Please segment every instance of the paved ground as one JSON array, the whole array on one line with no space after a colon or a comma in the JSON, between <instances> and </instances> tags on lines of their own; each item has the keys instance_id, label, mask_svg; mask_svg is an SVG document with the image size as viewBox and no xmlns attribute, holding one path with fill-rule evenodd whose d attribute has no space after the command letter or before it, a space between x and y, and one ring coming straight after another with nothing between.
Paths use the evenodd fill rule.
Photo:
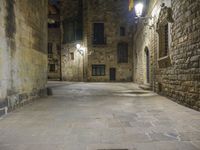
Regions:
<instances>
[{"instance_id":1,"label":"paved ground","mask_svg":"<svg viewBox=\"0 0 200 150\"><path fill-rule=\"evenodd\" d=\"M179 105L167 99L150 92L139 90L135 84L127 83L67 83L51 82L50 85L53 89L53 96L36 101L31 104L9 114L0 120L0 150L86 150L109 149L149 150L200 150L200 113L185 107Z\"/></svg>"}]
</instances>

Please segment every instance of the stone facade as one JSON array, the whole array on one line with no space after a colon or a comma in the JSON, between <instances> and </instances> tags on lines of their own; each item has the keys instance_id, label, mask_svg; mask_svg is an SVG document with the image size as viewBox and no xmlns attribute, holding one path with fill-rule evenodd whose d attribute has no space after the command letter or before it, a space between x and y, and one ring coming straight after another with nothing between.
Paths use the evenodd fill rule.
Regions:
<instances>
[{"instance_id":1,"label":"stone facade","mask_svg":"<svg viewBox=\"0 0 200 150\"><path fill-rule=\"evenodd\" d=\"M48 79L51 80L60 80L61 76L61 60L60 62L61 56L61 35L60 18L60 7L58 3L57 5L49 3L49 7L48 22L49 22L48 25Z\"/></svg>"},{"instance_id":2,"label":"stone facade","mask_svg":"<svg viewBox=\"0 0 200 150\"><path fill-rule=\"evenodd\" d=\"M200 40L200 4L199 0L188 1L186 0L167 0L163 1L159 0L150 1L149 7L146 16L154 18L146 20L139 20L137 27L135 36L134 41L134 65L135 63L134 72L134 81L138 83L143 84L147 83L147 70L149 71L150 81L149 81L154 91L171 98L180 103L198 110L200 109ZM169 47L165 57L161 57L162 44L162 35L159 31L163 26L162 22L167 23L168 27L168 38L167 43ZM147 57L146 51L148 48L149 54L149 68L147 69ZM160 4L165 3L165 6Z\"/></svg>"},{"instance_id":3,"label":"stone facade","mask_svg":"<svg viewBox=\"0 0 200 150\"><path fill-rule=\"evenodd\" d=\"M47 46L47 0L43 0L39 1L32 0L26 1L28 0L0 0L0 14L1 18L0 25L0 109L6 107L12 108L38 96L45 93L45 89L47 69L47 56L46 52Z\"/></svg>"},{"instance_id":4,"label":"stone facade","mask_svg":"<svg viewBox=\"0 0 200 150\"><path fill-rule=\"evenodd\" d=\"M83 4L84 4L82 0L77 0L69 1L71 0L67 0L62 2L61 7L62 30L62 48L61 52L62 52L61 58L62 64L62 80L69 81L83 81L83 73L84 59L86 63L87 55L85 54L84 56L79 53L76 48L76 44L78 44L78 43L85 47L87 47L86 38L86 36L83 36L83 13L84 15L83 8L84 7ZM78 39L75 38L68 42L69 41L64 41L66 35L64 33L64 29L66 25L65 26L64 22L74 24L71 26L75 27L75 22L80 22L80 23L82 26L82 37ZM71 31L74 29L70 29Z\"/></svg>"},{"instance_id":5,"label":"stone facade","mask_svg":"<svg viewBox=\"0 0 200 150\"><path fill-rule=\"evenodd\" d=\"M78 15L81 15L83 21L82 24L83 32L82 39L76 40L67 44L63 44L62 48L62 70L63 80L86 81L110 81L111 75L110 69L112 68L113 70L114 81L132 81L132 77L133 73L132 70L133 66L132 55L132 31L133 19L130 12L128 10L128 0L123 1L119 0L109 0L105 1L99 0L90 0L82 1L82 6L80 9L80 0L73 1L67 1L63 2L62 7L62 19L66 21L66 18L77 18ZM97 44L93 43L94 35L94 23L103 23L104 27L104 39L103 43ZM128 46L127 51L127 62L123 63L118 63L117 59L118 43L126 43ZM103 65L105 68L103 75L94 75L92 67L94 65ZM77 51L76 46L77 43L81 44L85 51L82 55ZM120 36L120 27L123 27L124 32L125 32L123 36ZM74 55L74 59L71 59L71 55Z\"/></svg>"}]
</instances>

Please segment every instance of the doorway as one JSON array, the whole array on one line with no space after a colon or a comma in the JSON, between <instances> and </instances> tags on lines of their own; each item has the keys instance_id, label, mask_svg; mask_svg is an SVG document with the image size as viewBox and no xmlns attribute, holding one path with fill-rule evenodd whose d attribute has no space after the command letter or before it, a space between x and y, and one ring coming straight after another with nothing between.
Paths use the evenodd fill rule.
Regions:
<instances>
[{"instance_id":1,"label":"doorway","mask_svg":"<svg viewBox=\"0 0 200 150\"><path fill-rule=\"evenodd\" d=\"M148 47L145 47L145 51L146 61L146 79L147 83L150 83L150 58L149 51Z\"/></svg>"},{"instance_id":2,"label":"doorway","mask_svg":"<svg viewBox=\"0 0 200 150\"><path fill-rule=\"evenodd\" d=\"M115 81L116 79L116 68L110 68L110 81Z\"/></svg>"}]
</instances>

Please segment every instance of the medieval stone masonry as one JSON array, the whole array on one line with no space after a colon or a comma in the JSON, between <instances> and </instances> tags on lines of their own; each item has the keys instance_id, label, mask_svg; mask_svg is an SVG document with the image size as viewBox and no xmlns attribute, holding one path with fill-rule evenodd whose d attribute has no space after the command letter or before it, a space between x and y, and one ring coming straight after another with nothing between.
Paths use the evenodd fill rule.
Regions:
<instances>
[{"instance_id":1,"label":"medieval stone masonry","mask_svg":"<svg viewBox=\"0 0 200 150\"><path fill-rule=\"evenodd\" d=\"M143 0L144 8L141 17L136 17L135 10L129 11L129 0L39 0L0 0L0 14L1 18L0 25L0 115L7 107L11 110L33 99L46 94L47 79L52 80L96 82L130 82L137 83L140 87L150 89L179 103L200 111L200 0ZM133 4L137 4L141 0L135 0Z\"/></svg>"},{"instance_id":2,"label":"medieval stone masonry","mask_svg":"<svg viewBox=\"0 0 200 150\"><path fill-rule=\"evenodd\" d=\"M199 109L200 93L200 72L199 39L200 35L199 30L199 11L200 5L198 0L191 1L179 0L159 0L143 1L145 6L142 18L136 19L133 11L128 11L128 1L114 0L109 0L105 1L99 0L75 0L73 1L68 0L62 1L61 10L61 20L62 40L61 60L62 80L69 81L132 81L139 84L148 89L151 89L158 93L174 99L178 102L195 109ZM79 43L79 49L76 47Z\"/></svg>"},{"instance_id":3,"label":"medieval stone masonry","mask_svg":"<svg viewBox=\"0 0 200 150\"><path fill-rule=\"evenodd\" d=\"M61 76L61 39L61 35L60 18L60 6L61 5L57 4L56 5L49 2L48 9L48 50L48 79L51 80L60 80Z\"/></svg>"},{"instance_id":4,"label":"medieval stone masonry","mask_svg":"<svg viewBox=\"0 0 200 150\"><path fill-rule=\"evenodd\" d=\"M61 62L62 70L62 80L69 81L82 81L83 79L83 75L84 65L86 68L86 60L87 58L86 51L83 56L78 50L77 52L76 44L80 44L85 47L87 46L86 39L86 35L83 35L83 30L84 26L83 21L83 1L79 0L69 1L71 0L67 0L62 2L61 9L61 17L62 25L61 23L62 29L61 27L62 33L62 43L61 58L62 64Z\"/></svg>"},{"instance_id":5,"label":"medieval stone masonry","mask_svg":"<svg viewBox=\"0 0 200 150\"><path fill-rule=\"evenodd\" d=\"M44 93L45 86L47 78L47 53L46 55L47 47L47 0L42 0L38 1L32 0L0 0L0 14L1 18L0 25L0 109L6 107L13 108L19 105L24 103L28 100L32 99Z\"/></svg>"},{"instance_id":6,"label":"medieval stone masonry","mask_svg":"<svg viewBox=\"0 0 200 150\"><path fill-rule=\"evenodd\" d=\"M82 0L76 0L72 1L64 1L62 7L63 30L62 63L62 80L81 81L132 81L132 70L133 66L132 55L132 27L134 22L132 14L128 10L128 1L123 1L119 0L115 1L111 0L106 1L92 0L80 1ZM77 50L76 45L79 43L84 50L82 54ZM69 37L67 36L72 35Z\"/></svg>"},{"instance_id":7,"label":"medieval stone masonry","mask_svg":"<svg viewBox=\"0 0 200 150\"><path fill-rule=\"evenodd\" d=\"M135 66L134 69L134 82L142 84L150 84L153 90L161 94L171 98L179 103L180 103L198 110L200 109L200 8L200 4L199 0L187 1L189 0L167 0L163 1L159 0L152 0L149 4L147 13L144 15L151 18L143 20L139 20L136 25L134 41L134 53L133 57Z\"/></svg>"}]
</instances>

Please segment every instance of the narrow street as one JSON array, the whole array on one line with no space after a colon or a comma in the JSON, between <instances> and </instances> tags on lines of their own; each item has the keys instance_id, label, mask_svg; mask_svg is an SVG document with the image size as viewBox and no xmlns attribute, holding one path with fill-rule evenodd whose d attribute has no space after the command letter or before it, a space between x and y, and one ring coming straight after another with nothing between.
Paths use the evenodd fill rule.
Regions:
<instances>
[{"instance_id":1,"label":"narrow street","mask_svg":"<svg viewBox=\"0 0 200 150\"><path fill-rule=\"evenodd\" d=\"M200 150L200 112L184 107L166 98L160 96L152 92L139 89L137 85L132 83L95 83L51 82L47 85L52 89L52 95L48 97L42 98L35 101L28 105L16 110L1 118L0 123L0 150L82 150L117 149L140 150Z\"/></svg>"}]
</instances>

